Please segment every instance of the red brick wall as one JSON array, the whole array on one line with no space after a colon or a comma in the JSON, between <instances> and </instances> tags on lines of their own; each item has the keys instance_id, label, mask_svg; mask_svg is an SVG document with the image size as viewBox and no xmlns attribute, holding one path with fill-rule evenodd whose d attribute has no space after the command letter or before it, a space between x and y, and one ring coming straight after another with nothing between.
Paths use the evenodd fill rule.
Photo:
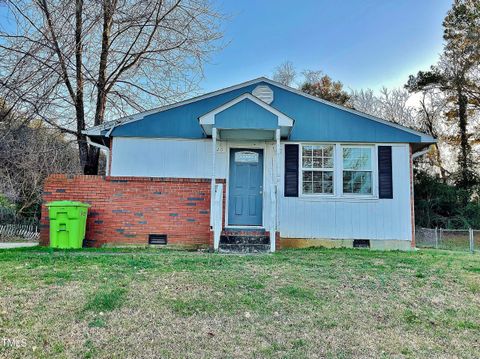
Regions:
<instances>
[{"instance_id":1,"label":"red brick wall","mask_svg":"<svg viewBox=\"0 0 480 359\"><path fill-rule=\"evenodd\" d=\"M72 200L85 202L91 204L88 216L86 238L95 246L100 246L106 243L115 244L148 244L148 234L168 234L168 244L195 245L210 245L210 179L145 178L141 177L117 177L52 175L45 182L43 198L44 204L56 200ZM47 208L42 206L41 244L49 245L49 221Z\"/></svg>"},{"instance_id":2,"label":"red brick wall","mask_svg":"<svg viewBox=\"0 0 480 359\"><path fill-rule=\"evenodd\" d=\"M411 144L409 147L409 151L410 173L410 185L411 207L411 217L412 229L412 233L411 248L415 248L416 244L415 239L415 223L414 202L414 186L413 165L413 149Z\"/></svg>"}]
</instances>

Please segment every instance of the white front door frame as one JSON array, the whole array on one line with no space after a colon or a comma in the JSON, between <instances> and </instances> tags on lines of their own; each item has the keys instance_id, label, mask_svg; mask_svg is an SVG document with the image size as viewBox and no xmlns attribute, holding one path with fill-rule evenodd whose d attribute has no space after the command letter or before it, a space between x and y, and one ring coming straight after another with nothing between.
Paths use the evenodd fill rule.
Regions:
<instances>
[{"instance_id":1,"label":"white front door frame","mask_svg":"<svg viewBox=\"0 0 480 359\"><path fill-rule=\"evenodd\" d=\"M265 213L266 215L265 206L266 200L265 196L266 192L265 190L267 177L266 173L267 143L258 141L259 142L249 141L236 141L232 142L228 141L226 146L227 151L226 182L226 190L225 213L225 228L244 228L246 227L254 229L264 229L265 222ZM229 222L229 203L230 199L229 194L230 168L230 155L231 149L263 149L263 175L262 182L263 180L262 195L262 223L260 226L230 225Z\"/></svg>"}]
</instances>

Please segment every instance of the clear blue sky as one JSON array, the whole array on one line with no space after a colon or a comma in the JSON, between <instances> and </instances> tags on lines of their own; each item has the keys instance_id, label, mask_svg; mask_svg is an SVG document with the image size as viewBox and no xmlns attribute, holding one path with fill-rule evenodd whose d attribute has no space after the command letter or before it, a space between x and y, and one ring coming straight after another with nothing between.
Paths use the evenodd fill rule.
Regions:
<instances>
[{"instance_id":1,"label":"clear blue sky","mask_svg":"<svg viewBox=\"0 0 480 359\"><path fill-rule=\"evenodd\" d=\"M230 16L224 23L225 33L224 41L228 43L224 49L214 54L205 69L206 78L202 83L202 92L211 91L262 76L271 77L275 67L287 60L292 61L299 71L303 69L322 70L336 80L342 81L347 88L358 89L368 87L377 90L384 85L390 88L400 86L406 82L408 75L427 68L436 62L442 49L442 21L453 0L244 0L213 0L222 12ZM5 8L0 6L0 20L5 21Z\"/></svg>"},{"instance_id":2,"label":"clear blue sky","mask_svg":"<svg viewBox=\"0 0 480 359\"><path fill-rule=\"evenodd\" d=\"M224 12L232 16L225 24L225 41L229 42L226 48L213 56L205 71L206 79L201 83L204 91L214 90L264 75L270 77L275 67L286 60L292 61L298 69L320 69L335 79L340 80L348 87L356 89L368 87L377 90L383 85L390 87L403 86L409 75L435 63L442 48L442 21L453 0L242 0L216 1Z\"/></svg>"}]
</instances>

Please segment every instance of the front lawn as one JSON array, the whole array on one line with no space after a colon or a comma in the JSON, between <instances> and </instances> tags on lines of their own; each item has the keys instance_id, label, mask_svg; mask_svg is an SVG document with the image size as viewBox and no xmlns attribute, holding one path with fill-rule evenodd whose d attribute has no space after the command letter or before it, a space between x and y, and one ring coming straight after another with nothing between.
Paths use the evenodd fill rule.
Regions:
<instances>
[{"instance_id":1,"label":"front lawn","mask_svg":"<svg viewBox=\"0 0 480 359\"><path fill-rule=\"evenodd\" d=\"M390 252L318 249L281 251L273 255L239 256L160 250L110 250L55 251L30 249L0 251L0 357L16 358L33 357L46 358L57 357L124 358L231 357L286 358L321 357L331 358L374 357L416 358L449 357L480 358L480 256L446 251Z\"/></svg>"}]
</instances>

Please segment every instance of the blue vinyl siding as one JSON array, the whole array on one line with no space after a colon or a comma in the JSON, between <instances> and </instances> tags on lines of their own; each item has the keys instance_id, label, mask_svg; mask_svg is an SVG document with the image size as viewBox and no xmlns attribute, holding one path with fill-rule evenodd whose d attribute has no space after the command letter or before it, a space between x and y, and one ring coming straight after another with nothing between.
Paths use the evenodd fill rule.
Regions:
<instances>
[{"instance_id":1,"label":"blue vinyl siding","mask_svg":"<svg viewBox=\"0 0 480 359\"><path fill-rule=\"evenodd\" d=\"M215 115L215 127L221 129L274 129L278 128L278 117L269 111L248 99L245 99Z\"/></svg>"},{"instance_id":2,"label":"blue vinyl siding","mask_svg":"<svg viewBox=\"0 0 480 359\"><path fill-rule=\"evenodd\" d=\"M144 119L118 126L112 131L112 136L127 137L142 137L187 138L194 139L206 137L198 121L199 117L232 100L245 93L251 93L257 85L264 84L270 87L274 93L274 101L269 105L295 120L289 139L293 141L310 141L371 142L412 143L421 142L421 136L373 120L305 97L278 87L274 85L260 81L254 84L168 110L146 116ZM263 126L272 126L276 116L267 111L249 100L244 100L216 115L216 127L227 126L223 128L247 128L244 126Z\"/></svg>"},{"instance_id":3,"label":"blue vinyl siding","mask_svg":"<svg viewBox=\"0 0 480 359\"><path fill-rule=\"evenodd\" d=\"M274 100L271 106L284 113L295 120L295 124L290 135L290 140L295 141L334 141L357 142L399 142L403 143L416 142L420 142L420 136L411 133L370 119L296 94L277 87L273 85L268 85L274 90Z\"/></svg>"},{"instance_id":4,"label":"blue vinyl siding","mask_svg":"<svg viewBox=\"0 0 480 359\"><path fill-rule=\"evenodd\" d=\"M112 136L127 137L151 137L174 138L184 138L197 139L206 137L197 118L232 100L245 93L251 93L257 84L248 86L199 101L191 103L164 111L146 116L144 119L116 127L112 132Z\"/></svg>"}]
</instances>

